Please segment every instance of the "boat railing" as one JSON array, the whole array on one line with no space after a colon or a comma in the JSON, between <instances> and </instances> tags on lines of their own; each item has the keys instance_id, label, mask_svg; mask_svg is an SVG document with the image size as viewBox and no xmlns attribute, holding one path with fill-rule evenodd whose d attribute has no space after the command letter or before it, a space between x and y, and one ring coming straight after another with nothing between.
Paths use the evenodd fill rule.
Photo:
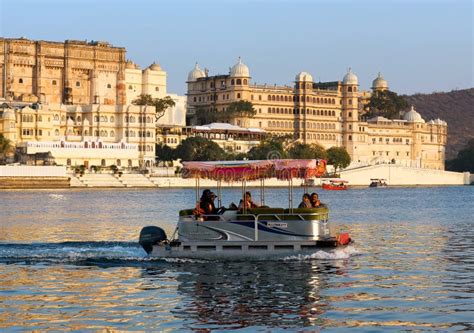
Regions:
<instances>
[{"instance_id":1,"label":"boat railing","mask_svg":"<svg viewBox=\"0 0 474 333\"><path fill-rule=\"evenodd\" d=\"M258 241L258 226L259 222L264 222L283 223L301 221L315 221L325 223L328 221L328 213L313 212L315 213L280 213L250 214L239 214L236 220L239 221L254 221L254 241ZM194 222L210 222L208 221L217 222L228 222L232 220L227 219L221 214L207 214L203 215L195 215L181 216L189 218Z\"/></svg>"}]
</instances>

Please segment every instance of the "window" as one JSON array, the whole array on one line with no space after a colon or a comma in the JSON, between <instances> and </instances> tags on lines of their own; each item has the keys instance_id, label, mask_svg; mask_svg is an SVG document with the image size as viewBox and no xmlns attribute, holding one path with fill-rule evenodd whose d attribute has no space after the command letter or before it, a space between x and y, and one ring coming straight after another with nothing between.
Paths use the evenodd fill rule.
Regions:
<instances>
[{"instance_id":1,"label":"window","mask_svg":"<svg viewBox=\"0 0 474 333\"><path fill-rule=\"evenodd\" d=\"M248 82L247 79L244 79L243 82L244 85L247 85Z\"/></svg>"},{"instance_id":2,"label":"window","mask_svg":"<svg viewBox=\"0 0 474 333\"><path fill-rule=\"evenodd\" d=\"M231 81L231 85L234 85L235 84L235 80L233 78Z\"/></svg>"},{"instance_id":3,"label":"window","mask_svg":"<svg viewBox=\"0 0 474 333\"><path fill-rule=\"evenodd\" d=\"M349 135L348 138L349 141L352 141L352 135Z\"/></svg>"},{"instance_id":4,"label":"window","mask_svg":"<svg viewBox=\"0 0 474 333\"><path fill-rule=\"evenodd\" d=\"M21 77L18 82L21 84L23 84L23 80Z\"/></svg>"},{"instance_id":5,"label":"window","mask_svg":"<svg viewBox=\"0 0 474 333\"><path fill-rule=\"evenodd\" d=\"M159 91L159 87L155 87L155 91L159 92L157 91Z\"/></svg>"},{"instance_id":6,"label":"window","mask_svg":"<svg viewBox=\"0 0 474 333\"><path fill-rule=\"evenodd\" d=\"M52 85L57 85L57 81L56 80L52 80Z\"/></svg>"},{"instance_id":7,"label":"window","mask_svg":"<svg viewBox=\"0 0 474 333\"><path fill-rule=\"evenodd\" d=\"M107 88L111 89L109 88L111 88L111 84L107 84Z\"/></svg>"},{"instance_id":8,"label":"window","mask_svg":"<svg viewBox=\"0 0 474 333\"><path fill-rule=\"evenodd\" d=\"M76 81L76 87L80 87L81 85L82 84L78 81Z\"/></svg>"},{"instance_id":9,"label":"window","mask_svg":"<svg viewBox=\"0 0 474 333\"><path fill-rule=\"evenodd\" d=\"M237 93L237 98L240 99L241 98L241 94L239 93Z\"/></svg>"},{"instance_id":10,"label":"window","mask_svg":"<svg viewBox=\"0 0 474 333\"><path fill-rule=\"evenodd\" d=\"M133 89L133 86L131 85L129 85L128 89L131 90Z\"/></svg>"},{"instance_id":11,"label":"window","mask_svg":"<svg viewBox=\"0 0 474 333\"><path fill-rule=\"evenodd\" d=\"M242 84L242 80L241 79L237 79L236 81L237 85L241 85Z\"/></svg>"}]
</instances>

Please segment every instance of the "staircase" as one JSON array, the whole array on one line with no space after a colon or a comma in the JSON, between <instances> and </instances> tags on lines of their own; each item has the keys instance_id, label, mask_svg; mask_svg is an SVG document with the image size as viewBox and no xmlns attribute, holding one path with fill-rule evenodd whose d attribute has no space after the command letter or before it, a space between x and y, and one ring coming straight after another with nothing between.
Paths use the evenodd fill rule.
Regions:
<instances>
[{"instance_id":1,"label":"staircase","mask_svg":"<svg viewBox=\"0 0 474 333\"><path fill-rule=\"evenodd\" d=\"M149 178L144 175L140 174L123 174L117 179L126 187L157 187Z\"/></svg>"},{"instance_id":2,"label":"staircase","mask_svg":"<svg viewBox=\"0 0 474 333\"><path fill-rule=\"evenodd\" d=\"M81 177L77 178L79 181L87 187L125 187L124 184L112 175L110 174L85 174Z\"/></svg>"}]
</instances>

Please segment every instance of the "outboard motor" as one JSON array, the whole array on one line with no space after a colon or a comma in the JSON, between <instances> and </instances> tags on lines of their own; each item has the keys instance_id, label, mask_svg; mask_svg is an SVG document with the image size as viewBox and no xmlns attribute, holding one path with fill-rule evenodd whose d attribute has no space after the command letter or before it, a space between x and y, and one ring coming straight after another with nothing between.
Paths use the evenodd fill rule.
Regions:
<instances>
[{"instance_id":1,"label":"outboard motor","mask_svg":"<svg viewBox=\"0 0 474 333\"><path fill-rule=\"evenodd\" d=\"M146 226L141 230L139 239L139 243L149 255L152 251L153 245L158 244L163 241L167 240L167 236L165 232L162 228L154 226Z\"/></svg>"}]
</instances>

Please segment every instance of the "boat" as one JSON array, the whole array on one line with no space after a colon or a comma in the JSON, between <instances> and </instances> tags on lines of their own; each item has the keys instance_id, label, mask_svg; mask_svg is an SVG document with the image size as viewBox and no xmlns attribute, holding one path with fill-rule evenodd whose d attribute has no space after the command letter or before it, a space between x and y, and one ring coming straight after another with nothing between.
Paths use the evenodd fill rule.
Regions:
<instances>
[{"instance_id":1,"label":"boat","mask_svg":"<svg viewBox=\"0 0 474 333\"><path fill-rule=\"evenodd\" d=\"M308 179L321 176L326 170L326 160L307 160L226 161L210 162L183 162L182 174L183 178L195 178L196 207L180 210L176 230L169 239L163 229L157 226L145 226L140 233L139 242L150 257L181 258L217 258L240 257L261 258L305 254L310 254L320 249L330 249L346 246L352 242L348 233L333 234L329 219L329 208L324 204L316 208L294 208L293 203L293 178ZM216 181L218 205L221 207L222 182L233 182L240 181L242 186L242 198L245 197L247 182L253 180L260 180L260 206L256 208L246 208L238 209L236 205L232 205L227 208L222 207L214 214L203 214L199 211L200 179L211 179ZM265 205L265 179L274 178L288 181L288 208L278 207L269 207Z\"/></svg>"},{"instance_id":2,"label":"boat","mask_svg":"<svg viewBox=\"0 0 474 333\"><path fill-rule=\"evenodd\" d=\"M386 179L382 179L374 178L375 179L370 179L371 183L370 182L369 187L373 188L380 187L385 187L389 186L387 184Z\"/></svg>"},{"instance_id":3,"label":"boat","mask_svg":"<svg viewBox=\"0 0 474 333\"><path fill-rule=\"evenodd\" d=\"M322 185L322 189L327 190L347 190L348 188L348 181L340 179L331 179L323 181Z\"/></svg>"}]
</instances>

